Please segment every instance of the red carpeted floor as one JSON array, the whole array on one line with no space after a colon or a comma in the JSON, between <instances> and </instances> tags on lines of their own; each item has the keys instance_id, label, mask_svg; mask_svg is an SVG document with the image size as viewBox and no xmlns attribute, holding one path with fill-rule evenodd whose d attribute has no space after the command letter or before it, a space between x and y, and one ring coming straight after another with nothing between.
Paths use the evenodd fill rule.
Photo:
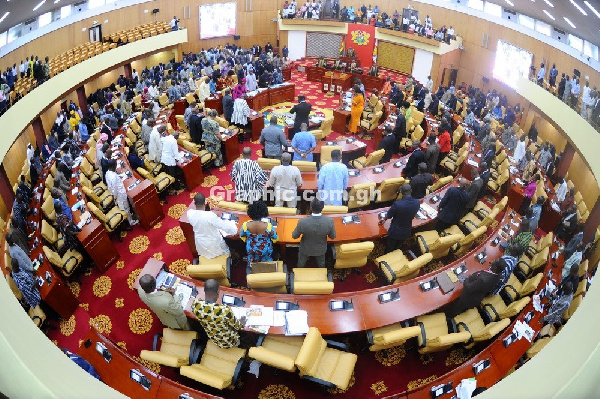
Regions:
<instances>
[{"instance_id":1,"label":"red carpeted floor","mask_svg":"<svg viewBox=\"0 0 600 399\"><path fill-rule=\"evenodd\" d=\"M48 336L56 345L76 352L90 326L94 326L134 357L138 357L141 350L150 348L154 334L163 328L151 311L146 308L131 285L150 256L160 259L174 272L185 274L185 267L193 258L177 221L189 204L195 192L201 192L209 196L211 187L219 185L227 189L232 189L229 173L231 165L213 169L205 179L203 184L192 192L186 191L168 198L168 204L163 205L165 219L148 232L138 226L124 235L122 244L115 240L115 245L122 258L103 275L91 266L81 271L80 283L70 282L71 289L82 304L72 317L60 322L57 329L49 331ZM332 338L349 344L353 352L360 354L351 385L347 392L335 392L339 398L363 398L385 396L425 384L462 363L474 355L476 350L457 349L426 356L419 355L416 349L403 346L376 353L366 352L360 353L366 346L365 334L361 332ZM244 372L241 378L242 390L218 392L180 376L175 370L142 361L149 368L197 389L228 397L267 398L291 398L324 397L325 393L314 384L302 381L297 374L290 374L282 371L275 375L274 370L266 366L261 366L259 378ZM336 273L336 292L356 291L380 286L384 283L373 263L369 262L360 275L347 271L344 282L339 281L340 273ZM322 95L317 83L307 82L305 74L294 71L292 77L296 85L296 94L305 93L310 102L320 108L333 108L337 106L337 98L331 99ZM232 280L244 286L243 246L238 242L232 242L232 252L235 264ZM288 264L293 266L295 253L292 248L285 257ZM377 241L373 256L383 253L383 242ZM250 145L256 154L260 149L259 143L242 143L241 146ZM367 140L367 153L373 149ZM344 132L335 132L335 137Z\"/></svg>"}]
</instances>

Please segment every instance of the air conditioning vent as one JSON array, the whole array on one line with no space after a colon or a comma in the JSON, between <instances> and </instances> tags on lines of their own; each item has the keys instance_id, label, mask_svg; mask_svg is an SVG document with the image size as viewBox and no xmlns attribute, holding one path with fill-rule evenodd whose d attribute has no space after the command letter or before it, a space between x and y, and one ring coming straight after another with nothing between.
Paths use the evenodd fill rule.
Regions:
<instances>
[{"instance_id":1,"label":"air conditioning vent","mask_svg":"<svg viewBox=\"0 0 600 399\"><path fill-rule=\"evenodd\" d=\"M516 12L505 8L503 9L504 13L510 14L514 16L518 15L517 14Z\"/></svg>"}]
</instances>

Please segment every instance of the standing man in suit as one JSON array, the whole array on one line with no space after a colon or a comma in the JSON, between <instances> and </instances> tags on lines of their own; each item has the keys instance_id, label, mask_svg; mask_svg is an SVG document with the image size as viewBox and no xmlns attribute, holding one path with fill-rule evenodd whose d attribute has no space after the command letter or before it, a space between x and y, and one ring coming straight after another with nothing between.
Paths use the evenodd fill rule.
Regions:
<instances>
[{"instance_id":1,"label":"standing man in suit","mask_svg":"<svg viewBox=\"0 0 600 399\"><path fill-rule=\"evenodd\" d=\"M425 161L427 165L427 172L431 174L435 173L436 168L438 163L439 156L441 148L439 144L436 141L436 135L433 133L428 136L428 146L425 152Z\"/></svg>"},{"instance_id":2,"label":"standing man in suit","mask_svg":"<svg viewBox=\"0 0 600 399\"><path fill-rule=\"evenodd\" d=\"M448 317L453 317L467 310L478 306L483 298L495 288L499 281L502 269L506 264L505 262L496 261L491 263L490 269L476 272L467 277L463 284L463 288L459 298L454 302L450 306L446 313Z\"/></svg>"},{"instance_id":3,"label":"standing man in suit","mask_svg":"<svg viewBox=\"0 0 600 399\"><path fill-rule=\"evenodd\" d=\"M385 149L385 154L381 159L380 163L386 163L390 161L393 154L396 153L397 148L396 145L396 139L393 133L394 133L391 127L386 125L385 128L385 134L378 146L378 150Z\"/></svg>"},{"instance_id":4,"label":"standing man in suit","mask_svg":"<svg viewBox=\"0 0 600 399\"><path fill-rule=\"evenodd\" d=\"M296 114L294 122L294 131L291 135L290 139L293 139L294 134L300 131L302 123L306 123L307 126L309 126L309 115L312 109L312 105L305 101L305 95L298 95L298 104L294 105L290 111L291 114Z\"/></svg>"},{"instance_id":5,"label":"standing man in suit","mask_svg":"<svg viewBox=\"0 0 600 399\"><path fill-rule=\"evenodd\" d=\"M205 116L201 116L198 108L193 108L190 115L189 120L189 130L192 142L196 144L202 144L202 137L203 131L202 124L202 120Z\"/></svg>"},{"instance_id":6,"label":"standing man in suit","mask_svg":"<svg viewBox=\"0 0 600 399\"><path fill-rule=\"evenodd\" d=\"M405 167L403 173L406 177L411 178L418 173L418 165L423 162L425 162L425 153L421 150L419 141L412 142L413 151L409 158Z\"/></svg>"},{"instance_id":7,"label":"standing man in suit","mask_svg":"<svg viewBox=\"0 0 600 399\"><path fill-rule=\"evenodd\" d=\"M388 230L386 248L386 253L392 252L400 247L403 242L411 236L412 232L412 221L420 208L420 204L419 200L411 196L412 190L410 184L406 183L401 186L402 199L394 202L386 214L386 217L379 222L382 224L388 219L392 219Z\"/></svg>"},{"instance_id":8,"label":"standing man in suit","mask_svg":"<svg viewBox=\"0 0 600 399\"><path fill-rule=\"evenodd\" d=\"M234 101L231 95L231 92L229 88L224 91L224 95L222 101L224 117L230 123L231 123L231 119L233 112L234 105Z\"/></svg>"},{"instance_id":9,"label":"standing man in suit","mask_svg":"<svg viewBox=\"0 0 600 399\"><path fill-rule=\"evenodd\" d=\"M324 207L324 202L315 197L311 203L311 216L305 218L301 218L292 234L292 238L296 239L302 237L300 243L298 257L298 267L304 267L309 257L314 257L318 267L325 267L325 257L327 250L327 238L334 239L336 236L335 228L333 219L321 214Z\"/></svg>"},{"instance_id":10,"label":"standing man in suit","mask_svg":"<svg viewBox=\"0 0 600 399\"><path fill-rule=\"evenodd\" d=\"M173 289L165 290L157 290L155 277L145 273L139 280L138 294L140 298L156 315L162 324L170 328L175 329L189 330L189 325L182 306L180 302L175 298Z\"/></svg>"},{"instance_id":11,"label":"standing man in suit","mask_svg":"<svg viewBox=\"0 0 600 399\"><path fill-rule=\"evenodd\" d=\"M102 119L102 124L100 128L100 133L103 134L101 133L107 134L108 138L105 142L110 143L112 141L113 137L113 131L108 125L108 118L109 117L105 116Z\"/></svg>"},{"instance_id":12,"label":"standing man in suit","mask_svg":"<svg viewBox=\"0 0 600 399\"><path fill-rule=\"evenodd\" d=\"M427 187L434 183L434 179L432 175L427 172L427 164L423 162L418 165L418 169L419 173L410 180L410 184L412 191L412 196L417 199L424 198L427 192Z\"/></svg>"},{"instance_id":13,"label":"standing man in suit","mask_svg":"<svg viewBox=\"0 0 600 399\"><path fill-rule=\"evenodd\" d=\"M289 145L281 128L277 125L278 119L275 115L270 118L270 124L262 130L261 135L259 139L260 143L264 145L264 156L267 158L280 159L283 151L283 147L287 147Z\"/></svg>"},{"instance_id":14,"label":"standing man in suit","mask_svg":"<svg viewBox=\"0 0 600 399\"><path fill-rule=\"evenodd\" d=\"M394 133L396 140L395 146L396 152L398 152L400 143L402 138L405 138L407 134L406 129L406 120L404 115L405 107L403 103L396 113L396 118L397 116L396 123L394 129Z\"/></svg>"},{"instance_id":15,"label":"standing man in suit","mask_svg":"<svg viewBox=\"0 0 600 399\"><path fill-rule=\"evenodd\" d=\"M462 216L469 199L469 195L466 190L468 183L467 179L461 178L459 180L459 187L450 187L441 201L439 207L438 219L436 225L436 230L440 232L457 223Z\"/></svg>"},{"instance_id":16,"label":"standing man in suit","mask_svg":"<svg viewBox=\"0 0 600 399\"><path fill-rule=\"evenodd\" d=\"M469 186L466 190L469 196L469 198L466 206L465 213L469 212L473 210L479 198L479 193L483 187L483 181L479 175L478 169L474 168L471 173L472 180Z\"/></svg>"}]
</instances>

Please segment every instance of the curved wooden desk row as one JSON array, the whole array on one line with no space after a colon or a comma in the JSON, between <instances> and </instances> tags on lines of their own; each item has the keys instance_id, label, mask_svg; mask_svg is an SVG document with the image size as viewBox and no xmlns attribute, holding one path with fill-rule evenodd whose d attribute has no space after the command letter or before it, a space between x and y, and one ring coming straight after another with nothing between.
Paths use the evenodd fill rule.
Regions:
<instances>
[{"instance_id":1,"label":"curved wooden desk row","mask_svg":"<svg viewBox=\"0 0 600 399\"><path fill-rule=\"evenodd\" d=\"M220 398L191 388L171 380L154 372L133 358L119 347L112 341L100 333L92 327L87 334L84 341L79 347L78 354L89 362L101 378L103 382L125 395L132 398L174 398L215 399ZM108 361L97 349L97 344L103 345L112 358ZM146 387L131 378L132 372L144 377Z\"/></svg>"},{"instance_id":2,"label":"curved wooden desk row","mask_svg":"<svg viewBox=\"0 0 600 399\"><path fill-rule=\"evenodd\" d=\"M336 231L336 238L327 241L337 244L347 242L353 242L369 240L381 237L387 234L387 228L379 224L380 218L380 213L386 211L388 207L355 212L351 214L359 218L360 223L354 223L344 224L342 218L345 214L335 215L328 215L333 218ZM283 244L298 244L300 240L292 238L292 233L301 218L307 217L307 215L270 215L271 219L276 221L277 225L278 243ZM422 204L426 204L437 211L439 206L439 201L432 201L437 197L442 198L450 187L458 186L458 177L451 182L420 200ZM178 219L193 256L197 258L193 229L187 218L187 211ZM250 220L246 212L226 210L217 205L211 206L211 210L220 216L224 213L229 213L238 217L238 229L246 221ZM433 222L434 218L428 217L424 219L413 218L413 229L421 229ZM193 201L187 209L196 209Z\"/></svg>"},{"instance_id":3,"label":"curved wooden desk row","mask_svg":"<svg viewBox=\"0 0 600 399\"><path fill-rule=\"evenodd\" d=\"M275 294L221 287L221 294L230 294L243 299L247 306L256 305L274 307L276 299L298 303L301 309L308 311L308 325L316 327L324 334L337 334L368 330L407 320L431 312L456 299L460 294L463 283L457 282L453 291L446 295L437 289L423 292L420 287L421 282L430 281L436 276L465 263L469 274L488 268L490 262L503 255L499 247L491 244L495 237L505 240L499 227L511 222L508 209L499 226L486 240L463 257L433 272L405 282L358 292L349 292L326 295L309 295ZM338 311L333 318L329 306L331 300L340 300L353 301L354 311ZM164 266L163 262L150 258L139 275L148 274L156 276ZM401 299L381 304L378 299L379 294L397 290ZM198 297L203 297L203 282L189 277L177 275L199 289ZM483 265L474 256L484 251L487 255ZM284 334L284 327L272 327L269 333ZM195 317L190 311L191 301L186 310L189 317ZM518 224L510 226L516 231ZM350 241L358 241L355 237Z\"/></svg>"}]
</instances>

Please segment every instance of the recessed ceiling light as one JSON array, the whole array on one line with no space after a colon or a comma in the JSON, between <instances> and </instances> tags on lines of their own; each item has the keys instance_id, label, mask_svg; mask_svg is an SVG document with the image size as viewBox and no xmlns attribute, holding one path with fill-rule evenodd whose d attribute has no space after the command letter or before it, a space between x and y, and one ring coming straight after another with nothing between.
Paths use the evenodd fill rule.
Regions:
<instances>
[{"instance_id":1,"label":"recessed ceiling light","mask_svg":"<svg viewBox=\"0 0 600 399\"><path fill-rule=\"evenodd\" d=\"M584 1L584 4L599 18L600 18L600 14L588 1Z\"/></svg>"},{"instance_id":2,"label":"recessed ceiling light","mask_svg":"<svg viewBox=\"0 0 600 399\"><path fill-rule=\"evenodd\" d=\"M513 1L507 0L506 1L510 6L514 6L514 3L511 2Z\"/></svg>"},{"instance_id":3,"label":"recessed ceiling light","mask_svg":"<svg viewBox=\"0 0 600 399\"><path fill-rule=\"evenodd\" d=\"M11 13L9 12L5 12L5 13L0 19L0 23Z\"/></svg>"},{"instance_id":4,"label":"recessed ceiling light","mask_svg":"<svg viewBox=\"0 0 600 399\"><path fill-rule=\"evenodd\" d=\"M543 10L543 11L547 16L553 20L555 20L555 17L546 10Z\"/></svg>"},{"instance_id":5,"label":"recessed ceiling light","mask_svg":"<svg viewBox=\"0 0 600 399\"><path fill-rule=\"evenodd\" d=\"M548 0L544 0L546 4L553 8L554 7L553 3L552 3Z\"/></svg>"},{"instance_id":6,"label":"recessed ceiling light","mask_svg":"<svg viewBox=\"0 0 600 399\"><path fill-rule=\"evenodd\" d=\"M46 1L47 0L43 0L34 7L36 8L33 8L33 11L35 11L41 7Z\"/></svg>"},{"instance_id":7,"label":"recessed ceiling light","mask_svg":"<svg viewBox=\"0 0 600 399\"><path fill-rule=\"evenodd\" d=\"M568 24L573 28L576 29L576 27L567 17L563 17Z\"/></svg>"},{"instance_id":8,"label":"recessed ceiling light","mask_svg":"<svg viewBox=\"0 0 600 399\"><path fill-rule=\"evenodd\" d=\"M571 3L585 16L587 16L587 14L584 9L580 7L581 6L577 4L574 0L570 0Z\"/></svg>"}]
</instances>

